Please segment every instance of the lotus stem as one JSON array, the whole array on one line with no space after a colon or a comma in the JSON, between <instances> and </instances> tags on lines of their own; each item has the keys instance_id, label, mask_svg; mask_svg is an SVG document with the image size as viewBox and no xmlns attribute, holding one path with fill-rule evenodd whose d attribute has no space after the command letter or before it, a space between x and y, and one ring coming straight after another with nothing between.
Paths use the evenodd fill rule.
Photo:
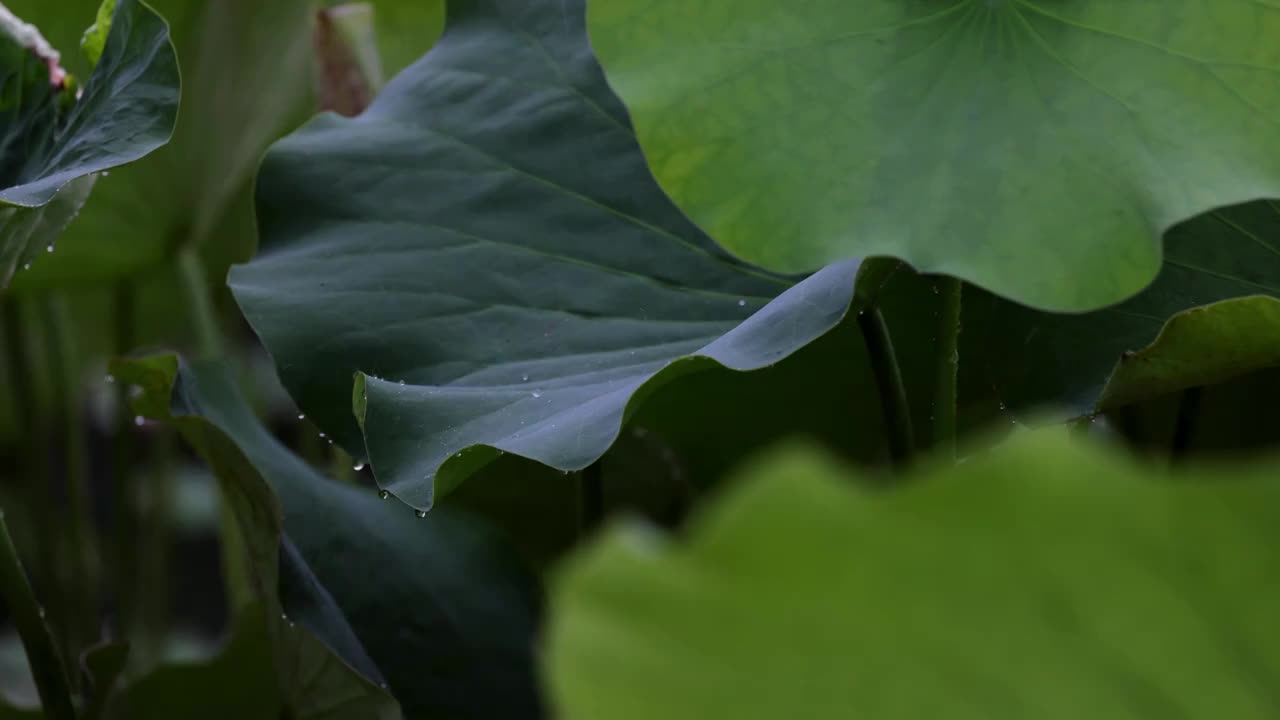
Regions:
<instances>
[{"instance_id":1,"label":"lotus stem","mask_svg":"<svg viewBox=\"0 0 1280 720\"><path fill-rule=\"evenodd\" d=\"M0 509L0 595L7 607L23 644L45 715L50 720L75 720L76 716L69 684L49 630L44 621L44 614L32 590L9 532L3 511Z\"/></svg>"},{"instance_id":2,"label":"lotus stem","mask_svg":"<svg viewBox=\"0 0 1280 720\"><path fill-rule=\"evenodd\" d=\"M937 350L937 372L934 388L932 443L936 452L954 460L956 452L959 351L959 336L961 332L962 282L957 278L941 277L938 286L942 301Z\"/></svg>"},{"instance_id":3,"label":"lotus stem","mask_svg":"<svg viewBox=\"0 0 1280 720\"><path fill-rule=\"evenodd\" d=\"M203 359L210 359L222 357L224 348L220 329L214 306L212 294L203 263L195 248L188 247L181 250L178 257L179 268L186 296L188 317L197 334L198 348L198 356Z\"/></svg>"},{"instance_id":4,"label":"lotus stem","mask_svg":"<svg viewBox=\"0 0 1280 720\"><path fill-rule=\"evenodd\" d=\"M583 535L593 532L600 526L604 515L604 494L603 459L594 462L582 470L579 474L579 494L580 530Z\"/></svg>"},{"instance_id":5,"label":"lotus stem","mask_svg":"<svg viewBox=\"0 0 1280 720\"><path fill-rule=\"evenodd\" d=\"M869 354L882 407L890 457L895 466L903 466L909 462L914 452L914 433L906 391L888 327L878 307L873 306L859 312L857 320Z\"/></svg>"}]
</instances>

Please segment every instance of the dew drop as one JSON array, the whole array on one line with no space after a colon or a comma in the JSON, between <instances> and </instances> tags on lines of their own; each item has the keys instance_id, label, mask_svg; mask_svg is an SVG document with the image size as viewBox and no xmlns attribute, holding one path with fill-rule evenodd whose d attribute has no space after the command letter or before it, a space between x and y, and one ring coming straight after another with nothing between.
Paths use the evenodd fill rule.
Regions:
<instances>
[{"instance_id":1,"label":"dew drop","mask_svg":"<svg viewBox=\"0 0 1280 720\"><path fill-rule=\"evenodd\" d=\"M739 299L741 300L738 300L737 304L739 307L743 307L746 305L746 301L743 299Z\"/></svg>"},{"instance_id":2,"label":"dew drop","mask_svg":"<svg viewBox=\"0 0 1280 720\"><path fill-rule=\"evenodd\" d=\"M106 383L111 384L115 383L115 379L113 375L109 374L104 377Z\"/></svg>"},{"instance_id":3,"label":"dew drop","mask_svg":"<svg viewBox=\"0 0 1280 720\"><path fill-rule=\"evenodd\" d=\"M297 419L300 420L304 420L305 418L305 414L300 413L297 415Z\"/></svg>"},{"instance_id":4,"label":"dew drop","mask_svg":"<svg viewBox=\"0 0 1280 720\"><path fill-rule=\"evenodd\" d=\"M105 171L105 170L101 172L101 176L103 177L107 177L110 175L110 171Z\"/></svg>"},{"instance_id":5,"label":"dew drop","mask_svg":"<svg viewBox=\"0 0 1280 720\"><path fill-rule=\"evenodd\" d=\"M365 462L359 461L353 465L353 471L359 472L363 470L365 466Z\"/></svg>"},{"instance_id":6,"label":"dew drop","mask_svg":"<svg viewBox=\"0 0 1280 720\"><path fill-rule=\"evenodd\" d=\"M1007 409L1006 404L1000 401L999 406L999 410L1003 411Z\"/></svg>"},{"instance_id":7,"label":"dew drop","mask_svg":"<svg viewBox=\"0 0 1280 720\"><path fill-rule=\"evenodd\" d=\"M542 392L537 390L536 390L531 393L531 394L533 398L539 398L542 396Z\"/></svg>"},{"instance_id":8,"label":"dew drop","mask_svg":"<svg viewBox=\"0 0 1280 720\"><path fill-rule=\"evenodd\" d=\"M23 270L29 270L31 265L29 264L31 263L25 263L23 266Z\"/></svg>"},{"instance_id":9,"label":"dew drop","mask_svg":"<svg viewBox=\"0 0 1280 720\"><path fill-rule=\"evenodd\" d=\"M402 379L398 381L398 384L402 386L406 384L404 380Z\"/></svg>"},{"instance_id":10,"label":"dew drop","mask_svg":"<svg viewBox=\"0 0 1280 720\"><path fill-rule=\"evenodd\" d=\"M134 417L134 422L136 426L140 426L144 425L145 421L143 417L139 415Z\"/></svg>"},{"instance_id":11,"label":"dew drop","mask_svg":"<svg viewBox=\"0 0 1280 720\"><path fill-rule=\"evenodd\" d=\"M426 510L416 510L416 516L420 519L425 519L428 514Z\"/></svg>"},{"instance_id":12,"label":"dew drop","mask_svg":"<svg viewBox=\"0 0 1280 720\"><path fill-rule=\"evenodd\" d=\"M390 496L389 491L385 490L381 490L378 494L380 499L387 500Z\"/></svg>"},{"instance_id":13,"label":"dew drop","mask_svg":"<svg viewBox=\"0 0 1280 720\"><path fill-rule=\"evenodd\" d=\"M322 432L319 432L318 435L320 438L324 438L326 437L326 433Z\"/></svg>"},{"instance_id":14,"label":"dew drop","mask_svg":"<svg viewBox=\"0 0 1280 720\"><path fill-rule=\"evenodd\" d=\"M529 375L524 373L521 377L521 381L526 383L529 379Z\"/></svg>"},{"instance_id":15,"label":"dew drop","mask_svg":"<svg viewBox=\"0 0 1280 720\"><path fill-rule=\"evenodd\" d=\"M46 248L47 253L53 253L55 248L53 244L49 244Z\"/></svg>"}]
</instances>

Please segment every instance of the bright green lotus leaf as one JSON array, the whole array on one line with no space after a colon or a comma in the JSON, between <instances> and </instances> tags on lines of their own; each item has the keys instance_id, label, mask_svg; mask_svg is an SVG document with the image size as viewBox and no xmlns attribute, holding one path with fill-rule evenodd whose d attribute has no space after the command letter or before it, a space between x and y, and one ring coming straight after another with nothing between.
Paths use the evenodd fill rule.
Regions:
<instances>
[{"instance_id":1,"label":"bright green lotus leaf","mask_svg":"<svg viewBox=\"0 0 1280 720\"><path fill-rule=\"evenodd\" d=\"M711 0L693 3L597 0L588 5L592 42L613 87L626 102L655 175L681 208L734 254L770 269L798 273L849 256L887 255L904 259L923 272L950 274L1027 305L1058 311L1089 311L1124 299L1147 286L1160 268L1160 235L1175 223L1217 206L1280 194L1280 6L1254 0L1075 1L1019 0L820 0L797 6L763 0Z\"/></svg>"},{"instance_id":2,"label":"bright green lotus leaf","mask_svg":"<svg viewBox=\"0 0 1280 720\"><path fill-rule=\"evenodd\" d=\"M420 58L438 39L443 31L445 23L445 0L366 0L373 6L378 48L380 52L383 67L388 78L399 72Z\"/></svg>"},{"instance_id":3,"label":"bright green lotus leaf","mask_svg":"<svg viewBox=\"0 0 1280 720\"><path fill-rule=\"evenodd\" d=\"M595 720L813 717L995 719L1271 718L1280 670L1280 566L1272 560L1280 532L1273 513L1280 500L1280 466L1205 468L1175 473L1072 440L1063 432L1029 433L960 464L919 469L904 487L879 493L860 486L858 475L813 452L794 448L751 465L738 486L692 525L686 542L668 543L645 527L619 526L565 568L553 595L547 673L561 718Z\"/></svg>"},{"instance_id":4,"label":"bright green lotus leaf","mask_svg":"<svg viewBox=\"0 0 1280 720\"><path fill-rule=\"evenodd\" d=\"M633 401L673 378L716 363L735 370L755 370L779 361L835 326L850 306L857 262L837 263L796 286L731 261L683 218L653 182L618 101L609 91L590 53L580 11L560 15L558 0L511 4L486 0L453 6L448 30L427 56L394 79L370 109L353 121L324 116L273 147L258 178L258 210L265 251L252 263L233 269L229 282L246 316L278 363L283 382L305 413L357 457L366 450L381 485L419 509L504 451L565 470L582 468L602 456L616 437ZM364 435L352 414L352 376L363 372L355 397Z\"/></svg>"},{"instance_id":5,"label":"bright green lotus leaf","mask_svg":"<svg viewBox=\"0 0 1280 720\"><path fill-rule=\"evenodd\" d=\"M176 121L180 85L177 61L164 20L139 0L122 0L115 8L114 21L92 75L81 90L60 66L58 55L36 31L0 7L0 72L5 90L0 105L0 286L7 285L14 273L48 248L85 202L95 174L139 159L168 142Z\"/></svg>"},{"instance_id":6,"label":"bright green lotus leaf","mask_svg":"<svg viewBox=\"0 0 1280 720\"><path fill-rule=\"evenodd\" d=\"M87 59L91 65L96 65L100 58L105 48L116 6L118 0L103 0L93 24L85 32L81 40L81 48Z\"/></svg>"},{"instance_id":7,"label":"bright green lotus leaf","mask_svg":"<svg viewBox=\"0 0 1280 720\"><path fill-rule=\"evenodd\" d=\"M443 511L421 519L401 503L380 500L376 492L326 479L285 448L256 420L225 364L180 365L172 355L145 359L112 363L116 380L141 387L136 410L173 423L213 468L236 513L256 576L257 591L265 597L275 596L277 555L282 552L280 594L284 610L368 679L388 686L409 719L440 717L537 717L539 702L532 659L539 604L534 584L494 534L467 516ZM282 531L284 549L276 549Z\"/></svg>"},{"instance_id":8,"label":"bright green lotus leaf","mask_svg":"<svg viewBox=\"0 0 1280 720\"><path fill-rule=\"evenodd\" d=\"M1280 300L1263 295L1225 301L1187 310L1172 317L1151 345L1123 356L1113 372L1098 401L1098 409L1104 411L1116 409L1140 400L1201 386L1218 384L1262 369L1280 366Z\"/></svg>"},{"instance_id":9,"label":"bright green lotus leaf","mask_svg":"<svg viewBox=\"0 0 1280 720\"><path fill-rule=\"evenodd\" d=\"M1209 212L1175 228L1167 236L1163 269L1154 283L1141 294L1117 306L1082 315L1059 315L1033 311L969 287L965 288L961 342L962 399L975 417L990 416L1002 405L1014 413L1034 415L1048 407L1070 416L1091 412L1121 353L1139 350L1152 342L1168 319L1181 311L1226 299L1262 294L1280 298L1280 202L1259 201Z\"/></svg>"}]
</instances>

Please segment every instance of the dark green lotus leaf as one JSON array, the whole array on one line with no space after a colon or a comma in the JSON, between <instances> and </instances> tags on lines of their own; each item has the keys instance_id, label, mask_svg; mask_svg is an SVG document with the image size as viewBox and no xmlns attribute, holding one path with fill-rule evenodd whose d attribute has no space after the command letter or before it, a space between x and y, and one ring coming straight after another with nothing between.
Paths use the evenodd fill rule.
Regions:
<instances>
[{"instance_id":1,"label":"dark green lotus leaf","mask_svg":"<svg viewBox=\"0 0 1280 720\"><path fill-rule=\"evenodd\" d=\"M1117 306L1082 315L1056 315L1027 309L969 287L965 291L961 345L962 398L975 418L989 416L1005 405L1011 412L1036 414L1047 407L1071 416L1091 411L1122 352L1140 350L1153 341L1166 321L1176 313L1216 301L1259 294L1280 297L1280 202L1259 201L1210 212L1173 229L1167 236L1163 270L1154 283L1141 294Z\"/></svg>"},{"instance_id":2,"label":"dark green lotus leaf","mask_svg":"<svg viewBox=\"0 0 1280 720\"><path fill-rule=\"evenodd\" d=\"M1122 357L1103 390L1097 404L1100 411L1114 410L1137 401L1201 386L1218 384L1263 369L1280 366L1280 300L1263 295L1224 301L1188 310L1171 317L1151 345Z\"/></svg>"},{"instance_id":3,"label":"dark green lotus leaf","mask_svg":"<svg viewBox=\"0 0 1280 720\"><path fill-rule=\"evenodd\" d=\"M1269 718L1274 716L1280 667L1280 567L1273 560L1280 529L1273 519L1280 494L1280 464L1169 471L1073 441L1057 429L1049 434L1029 433L963 463L917 470L913 484L891 492L859 491L856 474L811 451L793 449L754 464L728 496L693 523L687 542L668 543L646 526L619 526L566 567L553 594L547 672L560 717L620 720L789 717L1004 719Z\"/></svg>"},{"instance_id":4,"label":"dark green lotus leaf","mask_svg":"<svg viewBox=\"0 0 1280 720\"><path fill-rule=\"evenodd\" d=\"M275 0L265 3L242 0L155 0L151 4L169 21L183 72L182 109L171 143L145 160L99 179L93 198L67 230L55 253L34 259L31 268L14 279L14 292L33 291L54 286L95 286L119 277L158 273L181 247L199 247L219 279L230 263L250 256L254 243L250 183L264 148L271 142L303 121L312 113L311 38L311 3L307 0ZM98 0L14 0L9 6L27 12L36 22L57 27L62 35L86 29ZM173 299L156 297L152 303L173 303ZM77 23L64 20L76 8Z\"/></svg>"},{"instance_id":5,"label":"dark green lotus leaf","mask_svg":"<svg viewBox=\"0 0 1280 720\"><path fill-rule=\"evenodd\" d=\"M429 55L396 78L366 113L352 121L325 116L273 147L259 178L259 218L266 250L252 264L234 269L229 282L246 316L275 358L286 386L307 414L357 456L366 449L381 485L420 509L501 452L515 453L563 470L582 468L601 456L615 439L632 402L670 379L715 363L740 371L772 365L834 327L849 307L857 263L837 263L796 286L732 262L684 219L654 184L618 101L609 91L587 45L580 3L475 1L450 4L448 29ZM352 414L352 376L365 372L356 394L364 438Z\"/></svg>"},{"instance_id":6,"label":"dark green lotus leaf","mask_svg":"<svg viewBox=\"0 0 1280 720\"><path fill-rule=\"evenodd\" d=\"M533 640L538 612L536 586L493 534L470 518L443 510L423 519L399 503L380 500L376 492L326 479L276 441L256 420L226 366L216 362L180 367L172 356L112 364L116 379L143 387L138 411L155 412L161 403L170 405L159 417L171 419L218 474L247 538L261 538L272 524L286 536L280 596L291 619L304 624L349 664L376 682L384 680L409 719L437 717L536 717L541 713L533 671ZM274 595L278 549L273 533L267 541L247 542L260 594Z\"/></svg>"},{"instance_id":7,"label":"dark green lotus leaf","mask_svg":"<svg viewBox=\"0 0 1280 720\"><path fill-rule=\"evenodd\" d=\"M638 136L660 183L692 218L735 254L769 269L798 273L849 256L887 255L904 259L923 272L950 274L1027 305L1058 311L1089 311L1124 299L1146 287L1160 269L1160 235L1175 223L1220 205L1280 195L1280 8L1271 2L1182 0L1119 2L1112 0L818 0L801 6L758 0L653 3L645 0L600 0L589 3L592 44L636 123Z\"/></svg>"},{"instance_id":8,"label":"dark green lotus leaf","mask_svg":"<svg viewBox=\"0 0 1280 720\"><path fill-rule=\"evenodd\" d=\"M98 62L83 89L59 66L58 57L44 39L28 31L0 33L0 63L4 90L0 102L0 286L7 285L14 273L48 248L85 202L95 174L139 159L169 141L177 116L180 82L176 56L164 20L139 0L120 0ZM94 19L92 12L80 16L85 26Z\"/></svg>"}]
</instances>

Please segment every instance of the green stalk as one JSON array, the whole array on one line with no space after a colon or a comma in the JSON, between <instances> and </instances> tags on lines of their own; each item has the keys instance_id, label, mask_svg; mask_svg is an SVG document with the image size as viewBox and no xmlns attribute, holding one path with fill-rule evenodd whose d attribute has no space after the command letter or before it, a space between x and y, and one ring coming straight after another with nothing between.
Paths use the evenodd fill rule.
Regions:
<instances>
[{"instance_id":1,"label":"green stalk","mask_svg":"<svg viewBox=\"0 0 1280 720\"><path fill-rule=\"evenodd\" d=\"M902 466L909 462L914 452L914 432L905 388L889 331L883 316L877 307L873 306L858 313L857 321L869 354L878 392L880 397L889 447L890 458L895 466Z\"/></svg>"},{"instance_id":2,"label":"green stalk","mask_svg":"<svg viewBox=\"0 0 1280 720\"><path fill-rule=\"evenodd\" d=\"M202 261L195 249L185 248L178 253L179 268L186 297L188 317L196 331L198 346L198 356L203 359L211 359L221 357L224 351L224 346L210 288Z\"/></svg>"},{"instance_id":3,"label":"green stalk","mask_svg":"<svg viewBox=\"0 0 1280 720\"><path fill-rule=\"evenodd\" d=\"M598 528L603 520L604 512L604 493L603 460L598 460L578 473L579 489L579 530L582 535L589 534Z\"/></svg>"},{"instance_id":4,"label":"green stalk","mask_svg":"<svg viewBox=\"0 0 1280 720\"><path fill-rule=\"evenodd\" d=\"M197 356L204 361L219 358L224 355L224 347L210 288L202 261L194 247L183 247L178 254L179 267L185 292L188 317L197 334L198 346ZM220 493L220 536L222 540L222 555L223 575L231 608L237 612L255 600L253 577L249 565L247 545L238 522L225 494Z\"/></svg>"},{"instance_id":5,"label":"green stalk","mask_svg":"<svg viewBox=\"0 0 1280 720\"><path fill-rule=\"evenodd\" d=\"M933 410L932 444L937 452L951 459L955 459L956 447L957 378L959 363L959 337L961 330L962 282L957 278L943 277L938 280L942 301L936 360L937 364Z\"/></svg>"},{"instance_id":6,"label":"green stalk","mask_svg":"<svg viewBox=\"0 0 1280 720\"><path fill-rule=\"evenodd\" d=\"M43 619L43 613L31 588L8 530L3 511L0 509L0 595L6 604L23 644L46 718L50 720L75 720L75 711L70 688L63 664L56 652L51 634Z\"/></svg>"},{"instance_id":7,"label":"green stalk","mask_svg":"<svg viewBox=\"0 0 1280 720\"><path fill-rule=\"evenodd\" d=\"M115 388L116 412L113 440L113 494L115 524L114 543L114 573L116 585L116 601L125 638L139 634L143 616L137 609L137 602L146 593L140 582L136 553L139 548L137 540L139 533L133 470L137 457L137 443L126 383L118 383ZM134 315L135 299L132 282L124 281L117 285L114 296L115 331L114 353L122 357L131 350L135 341Z\"/></svg>"},{"instance_id":8,"label":"green stalk","mask_svg":"<svg viewBox=\"0 0 1280 720\"><path fill-rule=\"evenodd\" d=\"M1184 390L1179 403L1170 450L1170 459L1176 461L1183 458L1189 452L1196 431L1202 403L1203 389L1197 386Z\"/></svg>"},{"instance_id":9,"label":"green stalk","mask_svg":"<svg viewBox=\"0 0 1280 720\"><path fill-rule=\"evenodd\" d=\"M37 547L40 570L51 591L47 597L48 617L55 630L54 636L61 647L63 660L73 656L71 620L67 598L72 594L65 585L66 575L61 550L65 543L63 525L54 510L53 495L52 436L55 418L49 416L42 402L54 394L55 380L51 377L45 329L38 302L21 306L10 296L4 301L6 341L16 398L25 437L23 447L27 448L20 471L30 480L24 489L27 513L39 536ZM64 677L75 678L74 666L69 663L64 667Z\"/></svg>"},{"instance_id":10,"label":"green stalk","mask_svg":"<svg viewBox=\"0 0 1280 720\"><path fill-rule=\"evenodd\" d=\"M53 295L45 304L47 326L50 330L50 349L51 361L57 375L54 385L65 444L63 449L68 518L67 526L72 577L70 585L72 592L68 626L71 630L69 645L75 651L73 657L94 644L97 639L100 607L100 576L90 491L88 486L89 460L80 389L81 385L73 324L65 298ZM73 686L78 678L72 677Z\"/></svg>"}]
</instances>

